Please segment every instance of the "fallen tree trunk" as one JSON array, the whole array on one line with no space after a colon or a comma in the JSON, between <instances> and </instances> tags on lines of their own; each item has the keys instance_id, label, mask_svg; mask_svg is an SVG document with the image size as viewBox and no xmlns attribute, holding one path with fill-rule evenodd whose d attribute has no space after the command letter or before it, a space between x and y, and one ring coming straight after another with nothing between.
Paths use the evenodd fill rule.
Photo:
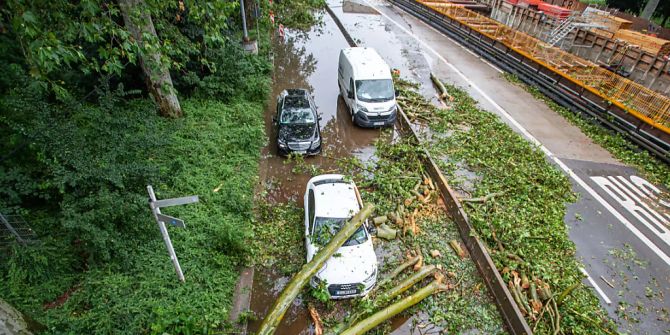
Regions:
<instances>
[{"instance_id":1,"label":"fallen tree trunk","mask_svg":"<svg viewBox=\"0 0 670 335\"><path fill-rule=\"evenodd\" d=\"M302 266L301 270L294 275L275 302L262 322L257 333L259 335L266 335L273 334L277 328L283 317L295 298L300 292L303 286L320 270L323 265L346 241L363 223L372 213L374 206L367 204L363 209L356 214L350 221L346 222L337 234L331 239L327 245L317 252L311 261Z\"/></svg>"},{"instance_id":2,"label":"fallen tree trunk","mask_svg":"<svg viewBox=\"0 0 670 335\"><path fill-rule=\"evenodd\" d=\"M372 302L372 306L376 309L384 306L393 299L406 291L417 283L435 272L436 268L434 265L429 265L421 268L421 270L411 275ZM351 327L352 324L369 313L362 311L354 314L343 326L346 327ZM341 332L341 327L340 329L336 329L337 333Z\"/></svg>"},{"instance_id":3,"label":"fallen tree trunk","mask_svg":"<svg viewBox=\"0 0 670 335\"><path fill-rule=\"evenodd\" d=\"M409 267L413 266L419 261L419 257L418 255L409 259L397 267L392 273L385 277L382 281L377 284L377 288L378 288L382 287L390 282L397 276Z\"/></svg>"},{"instance_id":4,"label":"fallen tree trunk","mask_svg":"<svg viewBox=\"0 0 670 335\"><path fill-rule=\"evenodd\" d=\"M459 200L463 202L476 203L485 203L495 197L504 195L506 192L504 191L500 191L502 192L497 192L489 194L485 196L474 198L460 198Z\"/></svg>"},{"instance_id":5,"label":"fallen tree trunk","mask_svg":"<svg viewBox=\"0 0 670 335\"><path fill-rule=\"evenodd\" d=\"M124 23L127 29L135 40L141 51L140 56L140 66L143 72L149 93L153 97L158 108L161 116L171 118L178 118L182 116L182 110L171 77L169 69L161 59L163 55L157 46L160 42L153 23L151 15L146 9L145 0L118 0L119 8L122 14Z\"/></svg>"},{"instance_id":6,"label":"fallen tree trunk","mask_svg":"<svg viewBox=\"0 0 670 335\"><path fill-rule=\"evenodd\" d=\"M400 283L394 287L388 290L382 297L382 301L388 301L392 299L401 294L417 283L431 274L437 269L434 265L423 266L418 272L416 272L405 279Z\"/></svg>"},{"instance_id":7,"label":"fallen tree trunk","mask_svg":"<svg viewBox=\"0 0 670 335\"><path fill-rule=\"evenodd\" d=\"M436 280L430 284L414 293L378 312L356 324L350 328L341 333L341 335L358 335L363 334L385 321L400 313L423 300L427 297L439 291L445 291L449 287Z\"/></svg>"}]
</instances>

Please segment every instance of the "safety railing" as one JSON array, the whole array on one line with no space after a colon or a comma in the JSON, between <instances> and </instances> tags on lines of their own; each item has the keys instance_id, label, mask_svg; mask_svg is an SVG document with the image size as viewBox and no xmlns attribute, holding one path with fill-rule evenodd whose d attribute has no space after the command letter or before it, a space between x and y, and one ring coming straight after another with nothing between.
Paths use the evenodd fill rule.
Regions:
<instances>
[{"instance_id":1,"label":"safety railing","mask_svg":"<svg viewBox=\"0 0 670 335\"><path fill-rule=\"evenodd\" d=\"M647 88L635 82L622 77L587 60L555 47L529 35L509 27L495 20L460 6L446 6L447 1L434 0L430 1L417 1L450 18L488 37L499 41L519 53L539 63L569 80L608 101L648 124L670 135L670 98Z\"/></svg>"}]
</instances>

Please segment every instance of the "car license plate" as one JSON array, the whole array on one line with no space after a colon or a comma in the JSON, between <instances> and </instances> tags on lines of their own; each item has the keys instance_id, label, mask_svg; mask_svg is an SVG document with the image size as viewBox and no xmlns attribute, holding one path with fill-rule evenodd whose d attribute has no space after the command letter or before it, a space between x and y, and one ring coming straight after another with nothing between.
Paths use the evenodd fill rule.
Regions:
<instances>
[{"instance_id":1,"label":"car license plate","mask_svg":"<svg viewBox=\"0 0 670 335\"><path fill-rule=\"evenodd\" d=\"M384 124L384 122L373 122L373 125L376 126L380 126Z\"/></svg>"},{"instance_id":2,"label":"car license plate","mask_svg":"<svg viewBox=\"0 0 670 335\"><path fill-rule=\"evenodd\" d=\"M304 154L302 155L306 154L306 151L304 150L300 150L302 151L294 151L294 153L299 154Z\"/></svg>"},{"instance_id":3,"label":"car license plate","mask_svg":"<svg viewBox=\"0 0 670 335\"><path fill-rule=\"evenodd\" d=\"M336 294L339 295L349 295L356 294L356 290L354 289L350 290L348 290L336 291Z\"/></svg>"}]
</instances>

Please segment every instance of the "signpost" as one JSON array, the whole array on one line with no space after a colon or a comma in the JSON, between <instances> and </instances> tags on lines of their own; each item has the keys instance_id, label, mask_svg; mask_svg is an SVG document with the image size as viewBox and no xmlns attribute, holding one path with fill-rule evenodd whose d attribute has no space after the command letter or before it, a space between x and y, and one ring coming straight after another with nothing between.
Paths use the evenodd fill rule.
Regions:
<instances>
[{"instance_id":1,"label":"signpost","mask_svg":"<svg viewBox=\"0 0 670 335\"><path fill-rule=\"evenodd\" d=\"M167 223L176 227L185 228L185 225L183 220L162 214L160 210L161 207L167 207L195 203L199 201L198 195L185 197L159 200L156 199L154 191L151 185L147 185L147 189L150 199L150 207L159 227L162 236L171 259L175 268L178 277L181 282L185 282L185 279L171 241L165 224Z\"/></svg>"}]
</instances>

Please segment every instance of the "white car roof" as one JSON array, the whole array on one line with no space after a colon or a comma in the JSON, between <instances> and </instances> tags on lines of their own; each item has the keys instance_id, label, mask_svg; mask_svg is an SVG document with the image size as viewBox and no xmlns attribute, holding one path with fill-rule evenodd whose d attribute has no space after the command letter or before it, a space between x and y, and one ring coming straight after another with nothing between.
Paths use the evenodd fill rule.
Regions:
<instances>
[{"instance_id":1,"label":"white car roof","mask_svg":"<svg viewBox=\"0 0 670 335\"><path fill-rule=\"evenodd\" d=\"M325 175L313 178L309 182L314 184L315 196L315 216L320 217L347 218L357 213L360 209L353 182L344 181L342 175Z\"/></svg>"},{"instance_id":2,"label":"white car roof","mask_svg":"<svg viewBox=\"0 0 670 335\"><path fill-rule=\"evenodd\" d=\"M344 54L350 61L357 79L367 80L370 79L392 79L390 69L386 62L382 58L373 48L363 47L355 47L351 48L346 48L342 50Z\"/></svg>"}]
</instances>

